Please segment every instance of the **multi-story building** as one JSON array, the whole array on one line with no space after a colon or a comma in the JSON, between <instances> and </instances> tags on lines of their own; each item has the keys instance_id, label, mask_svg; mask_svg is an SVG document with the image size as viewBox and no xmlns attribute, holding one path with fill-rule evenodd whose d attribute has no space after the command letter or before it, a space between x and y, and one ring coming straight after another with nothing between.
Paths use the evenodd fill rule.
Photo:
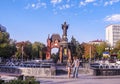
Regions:
<instances>
[{"instance_id":1,"label":"multi-story building","mask_svg":"<svg viewBox=\"0 0 120 84\"><path fill-rule=\"evenodd\" d=\"M120 40L120 24L113 24L106 27L106 40L111 47L114 47L117 41Z\"/></svg>"},{"instance_id":2,"label":"multi-story building","mask_svg":"<svg viewBox=\"0 0 120 84\"><path fill-rule=\"evenodd\" d=\"M95 44L99 45L105 41L100 40L96 39L98 40L89 41L89 44Z\"/></svg>"}]
</instances>

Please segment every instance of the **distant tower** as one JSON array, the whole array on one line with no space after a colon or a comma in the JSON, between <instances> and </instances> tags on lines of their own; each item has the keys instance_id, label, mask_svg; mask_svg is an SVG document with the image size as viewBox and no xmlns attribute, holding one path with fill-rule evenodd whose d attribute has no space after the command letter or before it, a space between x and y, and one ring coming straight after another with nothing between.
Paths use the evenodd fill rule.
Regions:
<instances>
[{"instance_id":1,"label":"distant tower","mask_svg":"<svg viewBox=\"0 0 120 84\"><path fill-rule=\"evenodd\" d=\"M68 26L65 21L63 25L62 23L63 36L62 34L62 41L64 41L68 42L67 36L67 32Z\"/></svg>"}]
</instances>

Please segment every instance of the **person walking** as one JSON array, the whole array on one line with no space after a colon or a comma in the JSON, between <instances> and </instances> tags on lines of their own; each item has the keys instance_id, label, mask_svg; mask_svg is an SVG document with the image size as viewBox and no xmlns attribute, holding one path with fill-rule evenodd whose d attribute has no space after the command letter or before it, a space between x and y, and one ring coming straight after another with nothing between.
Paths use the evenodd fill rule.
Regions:
<instances>
[{"instance_id":1,"label":"person walking","mask_svg":"<svg viewBox=\"0 0 120 84\"><path fill-rule=\"evenodd\" d=\"M71 60L69 58L67 61L66 69L67 67L68 74L68 78L70 78L71 72Z\"/></svg>"},{"instance_id":2,"label":"person walking","mask_svg":"<svg viewBox=\"0 0 120 84\"><path fill-rule=\"evenodd\" d=\"M72 62L73 70L73 77L71 78L78 78L78 76L79 64L80 64L79 61L78 57L74 56L73 59L73 64Z\"/></svg>"}]
</instances>

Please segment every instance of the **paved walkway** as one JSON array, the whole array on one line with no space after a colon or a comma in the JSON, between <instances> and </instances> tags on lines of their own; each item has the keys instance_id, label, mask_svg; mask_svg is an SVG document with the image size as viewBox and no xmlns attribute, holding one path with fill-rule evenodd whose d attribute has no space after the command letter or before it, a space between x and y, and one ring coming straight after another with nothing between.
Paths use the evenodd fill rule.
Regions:
<instances>
[{"instance_id":1,"label":"paved walkway","mask_svg":"<svg viewBox=\"0 0 120 84\"><path fill-rule=\"evenodd\" d=\"M79 77L77 78L69 78L68 79L67 74L63 74L65 75L60 75L49 77L42 77L44 78L40 77L36 77L36 80L41 82L39 83L41 84L120 84L120 75L116 76L95 76L88 74L79 74ZM0 78L5 80L8 81L12 79L16 79L14 77L1 75L1 77Z\"/></svg>"},{"instance_id":2,"label":"paved walkway","mask_svg":"<svg viewBox=\"0 0 120 84\"><path fill-rule=\"evenodd\" d=\"M40 80L40 84L120 84L120 76L95 76L82 74L78 76L80 77L78 78L67 78L67 75L64 75L52 77L50 78L51 77L46 78L48 77L44 78L36 78L39 82Z\"/></svg>"}]
</instances>

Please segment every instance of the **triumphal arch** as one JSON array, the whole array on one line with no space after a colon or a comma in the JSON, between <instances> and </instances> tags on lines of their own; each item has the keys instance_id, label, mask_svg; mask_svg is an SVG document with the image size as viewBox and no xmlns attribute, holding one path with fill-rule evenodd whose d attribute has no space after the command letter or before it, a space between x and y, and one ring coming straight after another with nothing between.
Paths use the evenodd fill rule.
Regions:
<instances>
[{"instance_id":1,"label":"triumphal arch","mask_svg":"<svg viewBox=\"0 0 120 84\"><path fill-rule=\"evenodd\" d=\"M52 36L48 35L47 42L47 47L46 58L47 60L51 59L51 49L54 48L58 48L59 50L58 49L59 53L58 51L59 55L59 62L62 63L64 59L63 56L65 56L69 59L71 60L71 52L68 46L68 40L67 36L68 24L67 25L65 21L63 25L62 23L62 27L63 33L61 38L59 34L52 34Z\"/></svg>"}]
</instances>

